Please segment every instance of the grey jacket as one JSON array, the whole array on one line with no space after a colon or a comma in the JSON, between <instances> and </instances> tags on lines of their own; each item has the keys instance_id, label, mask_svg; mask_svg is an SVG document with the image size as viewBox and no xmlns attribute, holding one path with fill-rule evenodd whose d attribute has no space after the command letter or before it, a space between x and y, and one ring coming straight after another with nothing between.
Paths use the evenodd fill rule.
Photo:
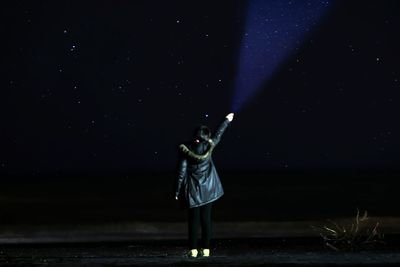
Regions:
<instances>
[{"instance_id":1,"label":"grey jacket","mask_svg":"<svg viewBox=\"0 0 400 267\"><path fill-rule=\"evenodd\" d=\"M182 157L179 164L178 171L178 178L176 184L176 191L175 195L185 202L185 206L191 208L204 205L214 201L221 197L224 193L220 179L212 159L212 153L214 148L220 141L223 134L230 122L227 118L221 124L209 142L205 141L198 144L193 143L178 146Z\"/></svg>"}]
</instances>

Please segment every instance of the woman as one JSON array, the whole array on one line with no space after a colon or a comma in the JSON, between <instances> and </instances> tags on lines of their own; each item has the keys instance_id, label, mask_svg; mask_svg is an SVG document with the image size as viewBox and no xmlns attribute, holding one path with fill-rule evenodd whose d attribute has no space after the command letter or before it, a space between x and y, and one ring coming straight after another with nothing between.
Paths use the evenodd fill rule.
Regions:
<instances>
[{"instance_id":1,"label":"woman","mask_svg":"<svg viewBox=\"0 0 400 267\"><path fill-rule=\"evenodd\" d=\"M175 196L176 200L180 199L189 210L188 214L189 244L190 248L189 257L197 257L198 255L206 257L210 256L211 220L211 213L212 203L221 197L224 193L220 180L211 157L213 151L215 147L220 141L221 137L231 121L233 120L234 114L230 113L225 118L213 136L211 138L211 132L207 126L201 126L195 131L194 140L187 144L182 144L178 146L182 157L179 164L178 179L177 179ZM201 224L202 232L202 245L200 251L197 250L198 244L197 245L199 223Z\"/></svg>"}]
</instances>

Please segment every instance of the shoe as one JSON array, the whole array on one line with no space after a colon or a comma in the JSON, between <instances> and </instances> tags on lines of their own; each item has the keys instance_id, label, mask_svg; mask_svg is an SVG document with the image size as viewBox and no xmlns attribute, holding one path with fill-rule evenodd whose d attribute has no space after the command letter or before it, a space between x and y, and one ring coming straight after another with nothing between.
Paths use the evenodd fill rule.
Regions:
<instances>
[{"instance_id":1,"label":"shoe","mask_svg":"<svg viewBox=\"0 0 400 267\"><path fill-rule=\"evenodd\" d=\"M193 249L191 250L187 253L187 256L190 258L196 258L198 254L198 250L197 249Z\"/></svg>"},{"instance_id":2,"label":"shoe","mask_svg":"<svg viewBox=\"0 0 400 267\"><path fill-rule=\"evenodd\" d=\"M202 249L201 252L201 256L204 257L209 257L210 255L210 249Z\"/></svg>"}]
</instances>

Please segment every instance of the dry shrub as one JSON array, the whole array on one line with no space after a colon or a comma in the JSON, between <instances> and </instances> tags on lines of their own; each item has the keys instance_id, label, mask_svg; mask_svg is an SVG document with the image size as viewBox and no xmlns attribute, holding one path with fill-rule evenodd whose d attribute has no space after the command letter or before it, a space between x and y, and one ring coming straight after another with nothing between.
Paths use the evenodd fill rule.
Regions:
<instances>
[{"instance_id":1,"label":"dry shrub","mask_svg":"<svg viewBox=\"0 0 400 267\"><path fill-rule=\"evenodd\" d=\"M376 248L377 245L385 243L383 241L384 235L379 232L379 222L371 222L371 221L366 210L361 217L358 209L356 216L350 223L339 223L328 219L328 224L321 227L312 226L313 229L319 232L319 234L323 239L325 245L330 248L336 251L356 251L372 249Z\"/></svg>"}]
</instances>

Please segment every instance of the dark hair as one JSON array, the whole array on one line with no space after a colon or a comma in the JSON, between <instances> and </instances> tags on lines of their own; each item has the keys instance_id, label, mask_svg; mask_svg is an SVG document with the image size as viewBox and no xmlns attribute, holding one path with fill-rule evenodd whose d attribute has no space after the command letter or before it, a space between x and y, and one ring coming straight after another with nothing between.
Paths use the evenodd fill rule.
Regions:
<instances>
[{"instance_id":1,"label":"dark hair","mask_svg":"<svg viewBox=\"0 0 400 267\"><path fill-rule=\"evenodd\" d=\"M202 126L197 127L196 131L195 129L194 137L201 140L205 141L209 139L211 135L210 129L206 126L204 125L200 125Z\"/></svg>"}]
</instances>

